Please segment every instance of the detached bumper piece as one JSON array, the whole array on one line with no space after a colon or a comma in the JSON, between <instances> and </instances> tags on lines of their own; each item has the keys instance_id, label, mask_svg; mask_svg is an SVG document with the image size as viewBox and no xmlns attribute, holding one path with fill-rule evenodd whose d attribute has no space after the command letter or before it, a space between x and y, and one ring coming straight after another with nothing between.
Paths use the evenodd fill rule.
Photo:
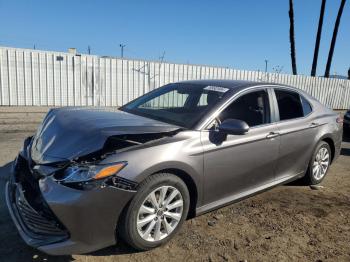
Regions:
<instances>
[{"instance_id":1,"label":"detached bumper piece","mask_svg":"<svg viewBox=\"0 0 350 262\"><path fill-rule=\"evenodd\" d=\"M6 186L6 200L9 211L14 222L21 236L27 244L36 247L63 241L69 238L69 233L54 215L45 202L41 195L38 185L38 181L36 181L32 174L25 171L29 171L28 167L22 166L26 163L24 159L17 159L17 165L18 169L16 168L9 181Z\"/></svg>"}]
</instances>

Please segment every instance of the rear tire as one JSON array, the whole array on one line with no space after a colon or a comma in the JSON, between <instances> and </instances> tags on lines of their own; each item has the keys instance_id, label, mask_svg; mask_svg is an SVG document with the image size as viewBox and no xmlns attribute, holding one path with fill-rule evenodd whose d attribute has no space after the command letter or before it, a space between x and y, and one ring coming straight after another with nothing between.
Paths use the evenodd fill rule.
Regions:
<instances>
[{"instance_id":1,"label":"rear tire","mask_svg":"<svg viewBox=\"0 0 350 262\"><path fill-rule=\"evenodd\" d=\"M134 248L142 251L151 249L160 246L167 242L177 233L187 216L190 202L190 198L188 190L185 183L177 176L167 173L159 173L151 176L141 183L135 196L131 201L122 216L117 229L121 238L128 244Z\"/></svg>"},{"instance_id":2,"label":"rear tire","mask_svg":"<svg viewBox=\"0 0 350 262\"><path fill-rule=\"evenodd\" d=\"M316 148L309 163L308 169L304 178L304 182L305 181L307 185L315 185L321 183L325 177L328 171L329 167L331 163L331 159L332 155L330 147L328 143L324 141L320 141Z\"/></svg>"}]
</instances>

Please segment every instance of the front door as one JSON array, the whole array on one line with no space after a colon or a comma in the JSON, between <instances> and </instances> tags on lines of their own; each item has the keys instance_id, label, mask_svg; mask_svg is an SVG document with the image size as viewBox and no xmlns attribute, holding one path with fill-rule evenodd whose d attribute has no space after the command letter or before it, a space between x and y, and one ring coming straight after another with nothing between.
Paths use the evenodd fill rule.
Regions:
<instances>
[{"instance_id":1,"label":"front door","mask_svg":"<svg viewBox=\"0 0 350 262\"><path fill-rule=\"evenodd\" d=\"M204 205L219 205L222 203L231 201L258 190L258 188L273 182L276 162L279 153L280 139L276 125L271 120L271 114L268 90L262 89L260 90L247 93L240 96L224 109L219 116L219 121L223 121L226 119L238 119L247 122L251 129L245 135L228 135L222 138L222 134L213 127L202 131L201 137L204 153L204 175L205 179L204 186Z\"/></svg>"}]
</instances>

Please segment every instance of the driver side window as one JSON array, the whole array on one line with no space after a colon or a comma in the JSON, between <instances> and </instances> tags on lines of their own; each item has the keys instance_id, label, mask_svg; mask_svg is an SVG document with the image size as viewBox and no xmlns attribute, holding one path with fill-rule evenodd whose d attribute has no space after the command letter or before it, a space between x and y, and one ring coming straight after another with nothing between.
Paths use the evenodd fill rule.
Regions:
<instances>
[{"instance_id":1,"label":"driver side window","mask_svg":"<svg viewBox=\"0 0 350 262\"><path fill-rule=\"evenodd\" d=\"M244 121L251 127L257 126L269 123L271 122L270 115L270 110L268 94L264 89L260 91L250 92L250 93L243 95L234 101L220 114L219 118L221 122L227 119L238 119Z\"/></svg>"}]
</instances>

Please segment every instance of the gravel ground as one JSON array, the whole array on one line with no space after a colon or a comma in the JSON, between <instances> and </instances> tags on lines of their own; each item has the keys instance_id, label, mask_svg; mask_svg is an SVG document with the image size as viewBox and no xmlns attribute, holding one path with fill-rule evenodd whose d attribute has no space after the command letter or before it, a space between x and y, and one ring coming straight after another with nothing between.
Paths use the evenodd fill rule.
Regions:
<instances>
[{"instance_id":1,"label":"gravel ground","mask_svg":"<svg viewBox=\"0 0 350 262\"><path fill-rule=\"evenodd\" d=\"M217 261L350 261L350 141L344 141L339 159L332 165L329 173L319 190L312 190L308 187L290 185L277 187L269 191L221 209L188 221L184 225L181 231L171 242L164 246L151 251L137 253L122 243L90 254L58 257L51 257L27 246L20 238L10 218L4 202L4 187L7 174L11 163L22 145L23 139L33 133L47 110L46 108L0 108L0 261L150 261Z\"/></svg>"}]
</instances>

